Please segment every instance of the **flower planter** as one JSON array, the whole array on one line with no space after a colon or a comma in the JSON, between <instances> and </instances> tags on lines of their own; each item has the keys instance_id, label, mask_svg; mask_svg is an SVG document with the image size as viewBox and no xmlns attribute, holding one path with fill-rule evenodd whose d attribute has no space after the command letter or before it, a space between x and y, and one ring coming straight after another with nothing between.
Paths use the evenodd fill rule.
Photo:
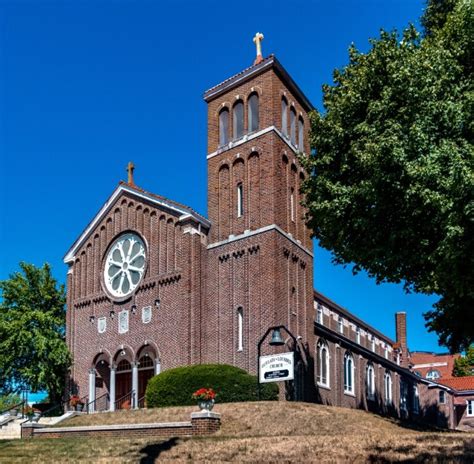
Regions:
<instances>
[{"instance_id":1,"label":"flower planter","mask_svg":"<svg viewBox=\"0 0 474 464\"><path fill-rule=\"evenodd\" d=\"M198 403L198 407L199 407L201 411L210 411L213 409L215 401L216 400L213 399L209 400L199 400Z\"/></svg>"}]
</instances>

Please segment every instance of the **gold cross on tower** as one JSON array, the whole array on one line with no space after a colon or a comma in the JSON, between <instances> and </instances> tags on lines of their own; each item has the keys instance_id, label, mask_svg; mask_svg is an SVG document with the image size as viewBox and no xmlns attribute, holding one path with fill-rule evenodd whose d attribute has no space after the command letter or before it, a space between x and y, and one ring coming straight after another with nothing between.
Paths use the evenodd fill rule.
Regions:
<instances>
[{"instance_id":1,"label":"gold cross on tower","mask_svg":"<svg viewBox=\"0 0 474 464\"><path fill-rule=\"evenodd\" d=\"M129 162L127 166L128 178L128 184L133 186L134 185L133 174L135 166L134 166L133 162Z\"/></svg>"},{"instance_id":2,"label":"gold cross on tower","mask_svg":"<svg viewBox=\"0 0 474 464\"><path fill-rule=\"evenodd\" d=\"M253 41L256 45L256 58L254 62L254 66L260 63L263 59L261 47L261 42L264 38L264 34L257 32L254 38L253 37Z\"/></svg>"}]
</instances>

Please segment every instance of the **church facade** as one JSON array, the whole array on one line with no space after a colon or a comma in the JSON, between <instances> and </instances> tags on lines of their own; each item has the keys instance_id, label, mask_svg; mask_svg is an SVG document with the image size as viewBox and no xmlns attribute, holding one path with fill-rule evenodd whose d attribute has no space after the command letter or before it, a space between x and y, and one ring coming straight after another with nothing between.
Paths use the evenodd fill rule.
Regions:
<instances>
[{"instance_id":1,"label":"church facade","mask_svg":"<svg viewBox=\"0 0 474 464\"><path fill-rule=\"evenodd\" d=\"M264 59L258 54L255 64L207 91L204 96L208 106L208 218L188 207L135 186L130 170L129 180L120 184L63 258L69 267L67 278L67 342L73 357L69 389L83 397L90 411L143 406L148 379L164 370L179 366L204 363L224 363L240 367L255 375L257 369L257 343L269 327L283 325L296 337L296 344L289 338L282 350L295 350L298 354L296 387L285 393L295 399L356 407L402 416L422 415L422 406L437 395L428 392L428 386L409 370L404 315L397 315L397 341L392 341L313 289L313 255L311 235L305 224L300 187L306 175L298 159L310 152L308 137L310 102L274 55ZM273 349L265 344L263 354L271 353Z\"/></svg>"}]
</instances>

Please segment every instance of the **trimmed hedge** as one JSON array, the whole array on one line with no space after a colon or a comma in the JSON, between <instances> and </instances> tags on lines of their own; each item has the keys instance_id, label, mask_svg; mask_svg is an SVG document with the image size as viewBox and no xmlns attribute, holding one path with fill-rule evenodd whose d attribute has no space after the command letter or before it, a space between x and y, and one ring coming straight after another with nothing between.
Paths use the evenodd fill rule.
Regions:
<instances>
[{"instance_id":1,"label":"trimmed hedge","mask_svg":"<svg viewBox=\"0 0 474 464\"><path fill-rule=\"evenodd\" d=\"M257 401L257 378L240 369L233 366L221 364L203 364L176 368L168 370L152 378L148 383L146 391L146 401L147 407L157 407L191 405L197 403L192 398L192 394L200 388L212 388L217 393L216 403L251 401ZM261 400L278 400L278 385L273 383L261 384Z\"/></svg>"}]
</instances>

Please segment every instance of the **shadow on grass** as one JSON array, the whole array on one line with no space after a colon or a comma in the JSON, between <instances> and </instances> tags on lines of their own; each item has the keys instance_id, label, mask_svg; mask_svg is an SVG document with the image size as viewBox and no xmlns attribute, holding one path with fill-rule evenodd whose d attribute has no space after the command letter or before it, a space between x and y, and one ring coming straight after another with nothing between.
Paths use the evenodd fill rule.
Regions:
<instances>
[{"instance_id":1,"label":"shadow on grass","mask_svg":"<svg viewBox=\"0 0 474 464\"><path fill-rule=\"evenodd\" d=\"M163 451L166 451L177 445L179 443L179 439L176 437L174 437L160 443L152 444L146 446L140 450L140 454L146 454L139 460L140 464L151 464L155 462L155 461Z\"/></svg>"}]
</instances>

